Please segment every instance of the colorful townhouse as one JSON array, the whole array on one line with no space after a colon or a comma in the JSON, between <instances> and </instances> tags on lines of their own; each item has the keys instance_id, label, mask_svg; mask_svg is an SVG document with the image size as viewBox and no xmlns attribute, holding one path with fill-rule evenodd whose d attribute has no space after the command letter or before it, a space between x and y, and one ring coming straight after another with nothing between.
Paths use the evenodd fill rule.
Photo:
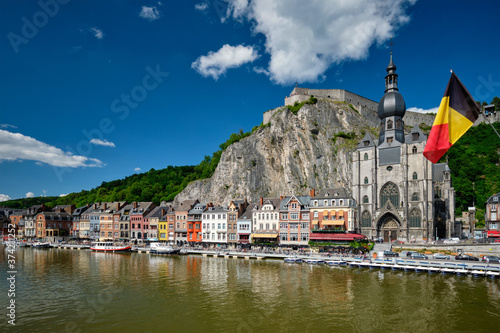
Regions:
<instances>
[{"instance_id":1,"label":"colorful townhouse","mask_svg":"<svg viewBox=\"0 0 500 333\"><path fill-rule=\"evenodd\" d=\"M36 215L36 222L37 226L36 230L37 238L42 238L48 241L55 241L55 237L69 237L71 232L72 226L72 215L61 209L55 212L42 212Z\"/></svg>"},{"instance_id":2,"label":"colorful townhouse","mask_svg":"<svg viewBox=\"0 0 500 333\"><path fill-rule=\"evenodd\" d=\"M115 214L119 215L118 220L118 237L114 239L117 240L125 242L129 242L131 237L130 230L131 227L130 222L130 212L133 208L133 204L126 204Z\"/></svg>"},{"instance_id":3,"label":"colorful townhouse","mask_svg":"<svg viewBox=\"0 0 500 333\"><path fill-rule=\"evenodd\" d=\"M149 224L145 220L145 216L150 213L152 209L156 207L152 202L133 202L133 207L129 214L130 215L131 233L131 241L140 242L148 240L149 228Z\"/></svg>"},{"instance_id":4,"label":"colorful townhouse","mask_svg":"<svg viewBox=\"0 0 500 333\"><path fill-rule=\"evenodd\" d=\"M279 243L279 224L280 220L279 216L280 206L280 198L269 198L265 199L261 197L259 204L255 205L253 209L252 220L252 226L251 243Z\"/></svg>"},{"instance_id":5,"label":"colorful townhouse","mask_svg":"<svg viewBox=\"0 0 500 333\"><path fill-rule=\"evenodd\" d=\"M99 241L112 241L116 238L115 235L115 217L118 221L118 213L125 204L125 202L113 202L109 203L102 203L102 211L99 215ZM117 224L116 229L119 228Z\"/></svg>"},{"instance_id":6,"label":"colorful townhouse","mask_svg":"<svg viewBox=\"0 0 500 333\"><path fill-rule=\"evenodd\" d=\"M89 223L89 236L88 234L89 239L94 240L99 240L100 236L100 216L102 212L103 212L105 207L105 206L110 203L105 203L102 202L98 203L94 203L88 211Z\"/></svg>"},{"instance_id":7,"label":"colorful townhouse","mask_svg":"<svg viewBox=\"0 0 500 333\"><path fill-rule=\"evenodd\" d=\"M307 246L309 241L310 227L310 196L287 196L281 198L280 207L280 243L285 245L294 246Z\"/></svg>"},{"instance_id":8,"label":"colorful townhouse","mask_svg":"<svg viewBox=\"0 0 500 333\"><path fill-rule=\"evenodd\" d=\"M311 199L311 233L310 237L311 241L320 242L338 241L342 234L346 232L356 232L356 202L347 192L344 188L329 188L321 191L316 194L312 191L313 196Z\"/></svg>"},{"instance_id":9,"label":"colorful townhouse","mask_svg":"<svg viewBox=\"0 0 500 333\"><path fill-rule=\"evenodd\" d=\"M488 198L486 203L485 216L484 214L485 221L485 225L487 232L487 238L500 238L500 192Z\"/></svg>"},{"instance_id":10,"label":"colorful townhouse","mask_svg":"<svg viewBox=\"0 0 500 333\"><path fill-rule=\"evenodd\" d=\"M41 205L36 205L32 206L26 210L20 222L20 230L22 225L24 229L20 238L31 239L36 238L36 215L43 211L51 211L48 207L43 204Z\"/></svg>"},{"instance_id":11,"label":"colorful townhouse","mask_svg":"<svg viewBox=\"0 0 500 333\"><path fill-rule=\"evenodd\" d=\"M22 238L24 234L24 223L19 224L22 222L23 215L27 212L25 210L21 210L13 209L10 214L9 216L10 222L14 227L15 231L15 234L17 238Z\"/></svg>"},{"instance_id":12,"label":"colorful townhouse","mask_svg":"<svg viewBox=\"0 0 500 333\"><path fill-rule=\"evenodd\" d=\"M237 240L239 244L246 244L250 243L250 237L252 230L252 226L253 210L256 205L254 204L249 204L238 218L237 221Z\"/></svg>"},{"instance_id":13,"label":"colorful townhouse","mask_svg":"<svg viewBox=\"0 0 500 333\"><path fill-rule=\"evenodd\" d=\"M90 239L90 212L93 210L94 204L91 204L85 211L84 210L80 216L79 235L80 238L85 239Z\"/></svg>"},{"instance_id":14,"label":"colorful townhouse","mask_svg":"<svg viewBox=\"0 0 500 333\"><path fill-rule=\"evenodd\" d=\"M175 215L175 242L178 244L187 244L188 239L187 234L188 233L187 226L188 212L200 201L196 200L186 200L178 205L174 207Z\"/></svg>"},{"instance_id":15,"label":"colorful townhouse","mask_svg":"<svg viewBox=\"0 0 500 333\"><path fill-rule=\"evenodd\" d=\"M169 220L168 222L169 212L172 208L173 207L166 202L161 202L162 206L160 206L160 214L158 224L158 240L162 242L168 242L168 228ZM174 215L169 215L172 216Z\"/></svg>"},{"instance_id":16,"label":"colorful townhouse","mask_svg":"<svg viewBox=\"0 0 500 333\"><path fill-rule=\"evenodd\" d=\"M188 213L187 240L190 244L202 242L202 217L203 213L206 209L206 204L197 203Z\"/></svg>"},{"instance_id":17,"label":"colorful townhouse","mask_svg":"<svg viewBox=\"0 0 500 333\"><path fill-rule=\"evenodd\" d=\"M227 237L228 243L234 244L238 243L238 235L237 226L238 216L242 215L248 205L247 199L243 200L235 200L231 201L228 207L228 221L227 226L228 224Z\"/></svg>"},{"instance_id":18,"label":"colorful townhouse","mask_svg":"<svg viewBox=\"0 0 500 333\"><path fill-rule=\"evenodd\" d=\"M205 243L220 244L227 243L227 208L220 206L212 207L214 206L209 206L205 211L202 216L202 241Z\"/></svg>"},{"instance_id":19,"label":"colorful townhouse","mask_svg":"<svg viewBox=\"0 0 500 333\"><path fill-rule=\"evenodd\" d=\"M72 215L73 225L71 232L71 236L75 238L80 238L80 232L81 220L82 214L91 206L89 205L84 205L86 206L79 207L75 209Z\"/></svg>"},{"instance_id":20,"label":"colorful townhouse","mask_svg":"<svg viewBox=\"0 0 500 333\"><path fill-rule=\"evenodd\" d=\"M162 209L164 209L165 208L160 206L154 208L145 216L144 220L145 222L149 227L147 234L147 239L151 241L157 241L158 239L158 235L159 219L161 215L162 217Z\"/></svg>"}]
</instances>

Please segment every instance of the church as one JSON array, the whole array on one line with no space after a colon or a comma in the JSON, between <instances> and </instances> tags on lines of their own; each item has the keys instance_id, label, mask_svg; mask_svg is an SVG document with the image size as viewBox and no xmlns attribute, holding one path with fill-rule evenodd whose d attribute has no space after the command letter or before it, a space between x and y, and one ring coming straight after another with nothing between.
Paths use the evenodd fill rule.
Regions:
<instances>
[{"instance_id":1,"label":"church","mask_svg":"<svg viewBox=\"0 0 500 333\"><path fill-rule=\"evenodd\" d=\"M398 90L398 77L391 53L385 81L385 94L378 105L378 116L381 122L378 139L367 133L353 154L353 196L357 203L358 231L370 238L383 238L386 243L396 240L410 242L426 240L431 241L438 238L450 238L454 232L455 193L451 183L450 170L446 163L433 164L424 157L423 153L427 137L418 126L414 126L408 135L405 135L403 118L406 112L405 102Z\"/></svg>"}]
</instances>

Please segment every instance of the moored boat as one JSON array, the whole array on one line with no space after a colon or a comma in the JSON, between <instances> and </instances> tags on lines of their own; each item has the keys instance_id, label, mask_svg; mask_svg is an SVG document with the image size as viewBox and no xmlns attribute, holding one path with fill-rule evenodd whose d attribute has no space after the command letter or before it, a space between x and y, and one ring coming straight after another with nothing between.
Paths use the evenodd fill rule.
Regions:
<instances>
[{"instance_id":1,"label":"moored boat","mask_svg":"<svg viewBox=\"0 0 500 333\"><path fill-rule=\"evenodd\" d=\"M158 243L151 243L150 248L150 253L155 254L168 254L172 255L180 253L180 249L173 248L172 246L164 244Z\"/></svg>"},{"instance_id":2,"label":"moored boat","mask_svg":"<svg viewBox=\"0 0 500 333\"><path fill-rule=\"evenodd\" d=\"M287 257L283 259L285 260L284 261L288 263L298 263L302 262L302 259L301 258L291 257Z\"/></svg>"},{"instance_id":3,"label":"moored boat","mask_svg":"<svg viewBox=\"0 0 500 333\"><path fill-rule=\"evenodd\" d=\"M112 242L92 242L90 248L92 251L105 252L127 252L131 250L131 247L126 245L116 245Z\"/></svg>"},{"instance_id":4,"label":"moored boat","mask_svg":"<svg viewBox=\"0 0 500 333\"><path fill-rule=\"evenodd\" d=\"M50 243L48 242L36 242L32 244L32 247L35 248L50 248Z\"/></svg>"}]
</instances>

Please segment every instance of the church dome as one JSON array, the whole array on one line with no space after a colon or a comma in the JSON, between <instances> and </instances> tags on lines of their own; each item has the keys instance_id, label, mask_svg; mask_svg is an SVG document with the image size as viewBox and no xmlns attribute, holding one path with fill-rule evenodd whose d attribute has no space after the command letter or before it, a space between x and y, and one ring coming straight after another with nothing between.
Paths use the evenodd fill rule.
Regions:
<instances>
[{"instance_id":1,"label":"church dome","mask_svg":"<svg viewBox=\"0 0 500 333\"><path fill-rule=\"evenodd\" d=\"M403 117L406 111L406 105L404 100L401 94L397 91L393 90L394 91L389 91L383 96L378 105L378 115L380 119L384 119L384 118L392 116L396 116Z\"/></svg>"}]
</instances>

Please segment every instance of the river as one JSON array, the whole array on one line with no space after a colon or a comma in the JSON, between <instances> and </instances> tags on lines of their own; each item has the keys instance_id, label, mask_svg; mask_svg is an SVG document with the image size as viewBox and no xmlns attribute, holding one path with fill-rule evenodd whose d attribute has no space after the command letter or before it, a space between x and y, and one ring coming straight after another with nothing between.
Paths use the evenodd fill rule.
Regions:
<instances>
[{"instance_id":1,"label":"river","mask_svg":"<svg viewBox=\"0 0 500 333\"><path fill-rule=\"evenodd\" d=\"M497 332L500 326L500 280L481 278L435 275L424 273L384 271L345 267L311 266L304 264L288 264L274 260L263 261L195 256L161 257L142 253L120 254L95 253L85 250L19 248L15 252L15 297L7 296L11 283L5 247L1 247L1 264L0 297L2 312L1 332L258 332ZM15 327L8 323L9 307L13 298L15 302Z\"/></svg>"}]
</instances>

